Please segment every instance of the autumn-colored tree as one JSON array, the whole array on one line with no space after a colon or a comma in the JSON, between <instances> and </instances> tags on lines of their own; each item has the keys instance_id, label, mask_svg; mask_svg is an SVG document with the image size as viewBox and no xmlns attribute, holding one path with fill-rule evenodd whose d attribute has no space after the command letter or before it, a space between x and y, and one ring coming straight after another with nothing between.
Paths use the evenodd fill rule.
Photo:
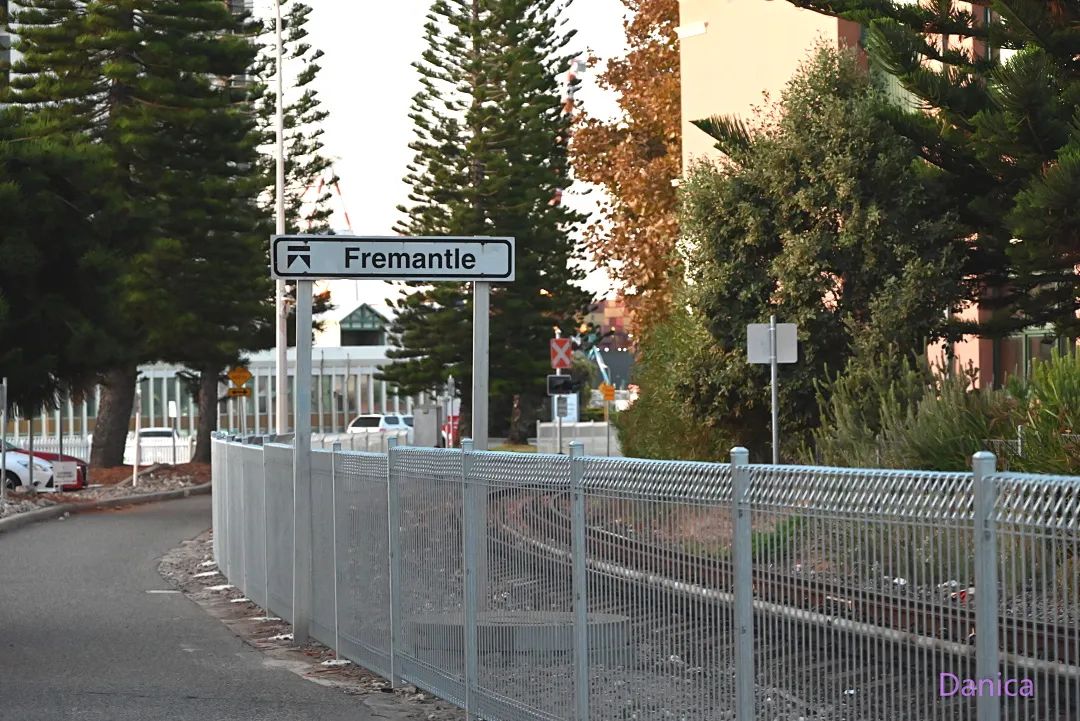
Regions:
<instances>
[{"instance_id":1,"label":"autumn-colored tree","mask_svg":"<svg viewBox=\"0 0 1080 721\"><path fill-rule=\"evenodd\" d=\"M677 192L672 182L681 175L680 91L679 55L676 32L679 17L678 0L623 0L629 12L624 24L629 52L624 58L610 60L598 80L599 87L616 92L623 116L610 122L581 113L576 119L570 157L577 179L601 186L607 193L597 220L586 229L585 243L595 262L609 270L613 278L623 286L626 302L639 328L646 329L664 316L670 306L672 281L681 278L682 264L677 254ZM600 59L591 56L589 64L596 67Z\"/></svg>"}]
</instances>

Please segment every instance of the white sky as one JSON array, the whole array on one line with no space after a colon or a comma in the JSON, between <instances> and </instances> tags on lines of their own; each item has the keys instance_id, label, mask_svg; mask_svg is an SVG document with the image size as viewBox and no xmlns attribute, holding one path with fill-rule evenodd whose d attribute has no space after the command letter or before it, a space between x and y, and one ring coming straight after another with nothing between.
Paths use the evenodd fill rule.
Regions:
<instances>
[{"instance_id":1,"label":"white sky","mask_svg":"<svg viewBox=\"0 0 1080 721\"><path fill-rule=\"evenodd\" d=\"M408 187L401 181L412 158L408 145L412 138L412 125L408 117L411 99L420 86L412 64L423 50L422 28L430 0L393 0L387 3L370 0L306 0L314 8L309 22L310 42L325 52L316 86L330 115L325 126L326 152L340 178L341 199L335 196L333 226L341 232L347 229L343 210L347 209L355 235L389 235L399 215L395 207L407 202ZM622 0L574 0L566 15L570 26L579 30L571 45L573 52L592 51L602 58L619 56L623 53ZM384 310L383 300L396 292L388 283L342 281L332 285L333 299L340 310L349 310L359 302L368 302ZM611 116L616 110L613 99L592 87L587 73L578 96L593 114ZM609 290L609 281L603 272L593 272L585 285L588 290L601 294ZM572 192L563 199L574 208L586 211L590 201ZM273 0L257 0L256 11L270 12Z\"/></svg>"}]
</instances>

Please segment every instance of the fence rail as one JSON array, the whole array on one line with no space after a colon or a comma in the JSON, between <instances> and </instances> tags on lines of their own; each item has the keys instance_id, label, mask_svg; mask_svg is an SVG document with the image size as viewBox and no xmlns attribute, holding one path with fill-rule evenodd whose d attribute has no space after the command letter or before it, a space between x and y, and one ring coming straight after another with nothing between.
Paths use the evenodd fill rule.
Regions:
<instances>
[{"instance_id":1,"label":"fence rail","mask_svg":"<svg viewBox=\"0 0 1080 721\"><path fill-rule=\"evenodd\" d=\"M213 456L215 558L232 583L273 614L296 621L293 589L309 583L311 636L395 683L407 681L466 708L470 717L488 719L610 719L942 721L1061 721L1080 717L1080 478L995 473L992 454L976 454L972 474L754 465L737 449L730 465L583 456L577 444L569 456L399 447L384 452L314 451L310 493L311 525L295 523L293 459L289 445L216 439ZM311 578L293 578L294 559L310 552ZM312 528L310 538L293 537L294 528Z\"/></svg>"}]
</instances>

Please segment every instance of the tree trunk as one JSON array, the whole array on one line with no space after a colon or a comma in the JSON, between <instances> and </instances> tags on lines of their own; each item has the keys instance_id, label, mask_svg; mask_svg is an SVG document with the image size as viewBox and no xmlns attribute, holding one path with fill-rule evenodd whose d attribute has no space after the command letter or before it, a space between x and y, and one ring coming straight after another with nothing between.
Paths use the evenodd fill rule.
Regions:
<instances>
[{"instance_id":1,"label":"tree trunk","mask_svg":"<svg viewBox=\"0 0 1080 721\"><path fill-rule=\"evenodd\" d=\"M106 372L102 380L101 399L97 412L93 435L90 464L97 468L109 468L123 465L125 448L134 401L138 370L136 364L112 369Z\"/></svg>"},{"instance_id":2,"label":"tree trunk","mask_svg":"<svg viewBox=\"0 0 1080 721\"><path fill-rule=\"evenodd\" d=\"M196 448L193 461L200 463L211 463L211 434L217 429L218 409L218 382L221 369L215 366L205 367L201 370L198 397L198 403L199 411Z\"/></svg>"}]
</instances>

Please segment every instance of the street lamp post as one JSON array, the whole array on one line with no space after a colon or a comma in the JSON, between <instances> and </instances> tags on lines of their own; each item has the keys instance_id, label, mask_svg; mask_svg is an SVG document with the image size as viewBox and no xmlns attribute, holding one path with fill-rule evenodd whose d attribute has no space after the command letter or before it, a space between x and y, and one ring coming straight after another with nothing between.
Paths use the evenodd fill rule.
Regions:
<instances>
[{"instance_id":1,"label":"street lamp post","mask_svg":"<svg viewBox=\"0 0 1080 721\"><path fill-rule=\"evenodd\" d=\"M276 231L279 236L285 233L285 208L284 195L285 173L284 150L283 53L283 25L281 11L281 0L275 0L276 22L276 56L277 78L276 123ZM287 351L287 309L285 301L286 288L285 281L279 279L275 285L276 385L275 413L276 417L276 432L280 435L288 434Z\"/></svg>"}]
</instances>

